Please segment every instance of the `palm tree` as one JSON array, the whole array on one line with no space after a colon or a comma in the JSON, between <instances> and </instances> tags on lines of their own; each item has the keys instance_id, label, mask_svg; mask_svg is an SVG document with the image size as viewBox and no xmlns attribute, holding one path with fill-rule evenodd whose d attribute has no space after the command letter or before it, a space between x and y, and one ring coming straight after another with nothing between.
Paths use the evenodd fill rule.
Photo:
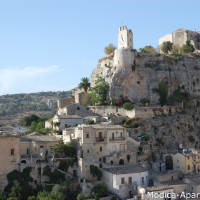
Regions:
<instances>
[{"instance_id":1,"label":"palm tree","mask_svg":"<svg viewBox=\"0 0 200 200\"><path fill-rule=\"evenodd\" d=\"M79 89L84 89L85 92L87 92L87 91L90 86L89 78L85 77L84 76L81 80L81 81L78 86Z\"/></svg>"}]
</instances>

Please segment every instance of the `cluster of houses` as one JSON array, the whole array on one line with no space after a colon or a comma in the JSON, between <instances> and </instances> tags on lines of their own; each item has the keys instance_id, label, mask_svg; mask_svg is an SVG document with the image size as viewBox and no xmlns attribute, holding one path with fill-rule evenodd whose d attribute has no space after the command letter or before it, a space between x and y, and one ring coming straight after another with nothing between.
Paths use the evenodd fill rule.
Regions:
<instances>
[{"instance_id":1,"label":"cluster of houses","mask_svg":"<svg viewBox=\"0 0 200 200\"><path fill-rule=\"evenodd\" d=\"M65 99L65 104L58 108L57 114L46 122L46 127L57 131L61 131L62 135L57 135L51 134L47 135L43 135L39 133L34 133L24 136L10 135L6 133L1 133L0 138L0 159L4 162L0 162L0 172L2 176L16 169L21 171L28 166L41 166L41 163L49 164L50 167L55 168L53 148L61 138L65 142L72 142L77 150L78 163L71 168L68 173L81 181L82 179L85 185L97 182L97 178L90 173L90 167L95 166L101 170L103 175L101 180L107 187L110 192L114 194L120 199L156 199L155 194L168 194L172 196L167 199L179 199L172 194L190 194L200 191L200 175L198 174L200 169L200 152L193 149L183 148L180 144L179 151L175 154L163 154L163 160L152 162L148 159L150 155L150 145L148 141L144 142L141 141L142 135L136 139L132 138L126 128L119 125L115 125L108 119L107 110L103 116L102 112L96 113L88 107L83 106L78 103L73 102L73 99ZM83 186L83 193L88 193L88 188ZM93 120L94 124L87 124L88 119ZM138 153L141 147L145 150L142 154ZM159 199L166 199L165 195ZM1 176L0 178L0 186L2 183Z\"/></svg>"}]
</instances>

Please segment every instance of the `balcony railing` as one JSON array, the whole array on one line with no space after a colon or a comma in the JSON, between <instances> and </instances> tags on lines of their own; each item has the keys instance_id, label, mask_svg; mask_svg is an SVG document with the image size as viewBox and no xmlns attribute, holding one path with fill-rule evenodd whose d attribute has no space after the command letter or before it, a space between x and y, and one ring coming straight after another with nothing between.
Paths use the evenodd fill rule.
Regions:
<instances>
[{"instance_id":1,"label":"balcony railing","mask_svg":"<svg viewBox=\"0 0 200 200\"><path fill-rule=\"evenodd\" d=\"M96 137L96 142L104 142L104 139L106 139L102 137L100 138L101 137Z\"/></svg>"},{"instance_id":2,"label":"balcony railing","mask_svg":"<svg viewBox=\"0 0 200 200\"><path fill-rule=\"evenodd\" d=\"M108 140L112 141L116 141L125 140L125 137L113 137L115 138L111 138Z\"/></svg>"}]
</instances>

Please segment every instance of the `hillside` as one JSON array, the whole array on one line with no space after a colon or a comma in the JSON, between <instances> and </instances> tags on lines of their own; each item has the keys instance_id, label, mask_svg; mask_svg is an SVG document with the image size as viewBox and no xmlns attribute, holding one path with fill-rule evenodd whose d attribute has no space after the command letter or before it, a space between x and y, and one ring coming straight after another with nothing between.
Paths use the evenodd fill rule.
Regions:
<instances>
[{"instance_id":1,"label":"hillside","mask_svg":"<svg viewBox=\"0 0 200 200\"><path fill-rule=\"evenodd\" d=\"M5 124L3 125L11 124L14 122L16 122L22 117L29 114L33 113L39 116L44 115L50 116L54 114L56 110L57 106L57 100L60 99L64 98L68 96L71 96L71 91L60 91L54 92L51 91L47 92L42 92L26 94L9 94L0 96L0 124Z\"/></svg>"}]
</instances>

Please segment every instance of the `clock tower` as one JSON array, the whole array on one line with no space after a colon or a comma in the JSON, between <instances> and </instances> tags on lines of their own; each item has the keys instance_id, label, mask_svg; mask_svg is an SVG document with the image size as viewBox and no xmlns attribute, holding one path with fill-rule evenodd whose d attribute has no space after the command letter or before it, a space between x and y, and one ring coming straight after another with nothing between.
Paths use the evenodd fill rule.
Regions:
<instances>
[{"instance_id":1,"label":"clock tower","mask_svg":"<svg viewBox=\"0 0 200 200\"><path fill-rule=\"evenodd\" d=\"M118 49L130 48L133 49L133 34L131 30L128 30L126 26L122 26L119 28L118 37Z\"/></svg>"}]
</instances>

